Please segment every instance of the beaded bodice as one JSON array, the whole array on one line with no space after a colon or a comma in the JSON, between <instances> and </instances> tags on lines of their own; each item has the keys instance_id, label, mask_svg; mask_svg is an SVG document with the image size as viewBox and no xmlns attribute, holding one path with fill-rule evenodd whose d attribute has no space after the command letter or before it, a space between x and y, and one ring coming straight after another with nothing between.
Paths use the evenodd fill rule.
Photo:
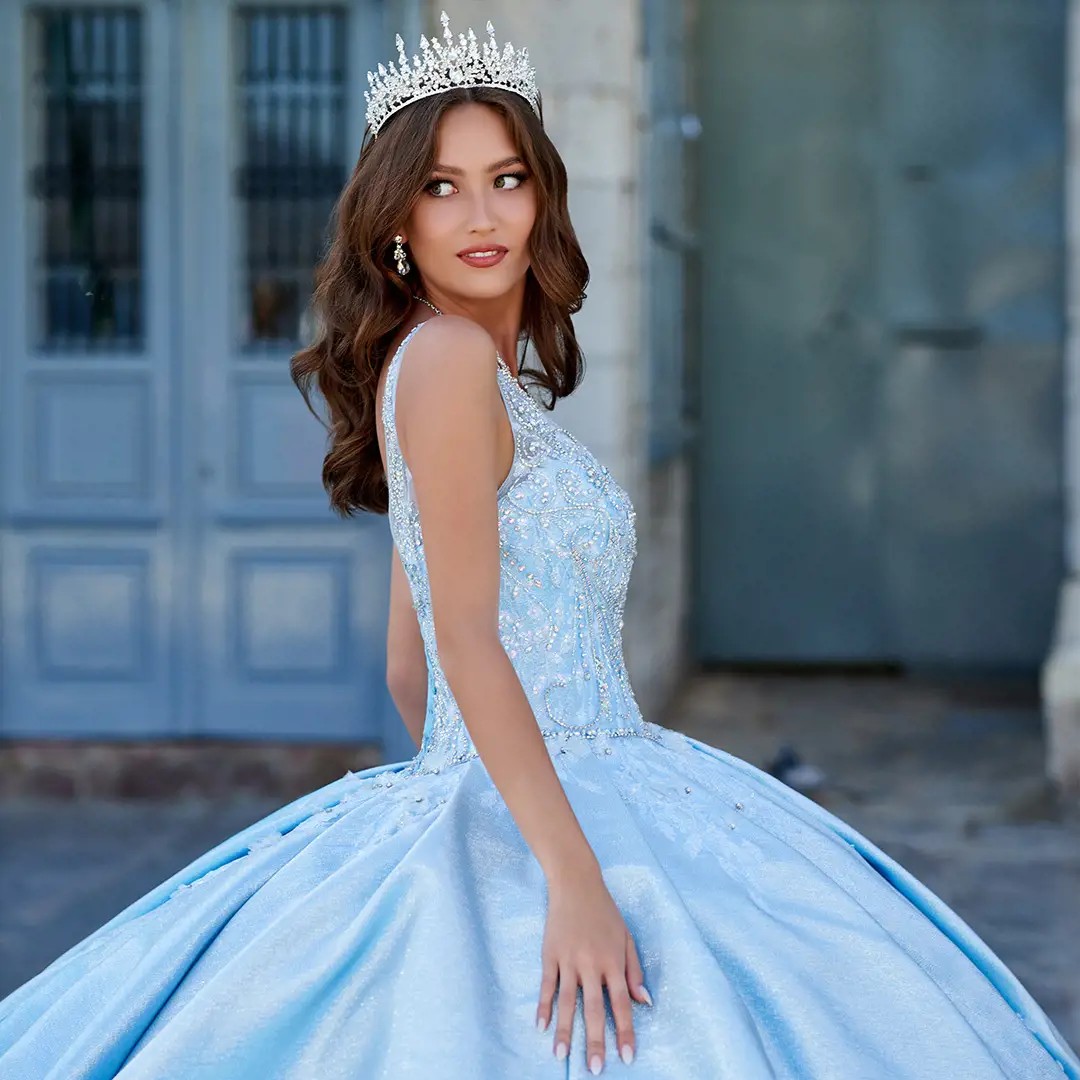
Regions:
<instances>
[{"instance_id":1,"label":"beaded bodice","mask_svg":"<svg viewBox=\"0 0 1080 1080\"><path fill-rule=\"evenodd\" d=\"M496 375L514 434L514 461L497 494L500 549L499 634L546 739L589 737L629 734L649 736L652 727L643 720L629 682L622 647L623 612L636 549L635 510L627 493L579 440L553 422L515 378L500 355ZM419 515L410 472L400 451L395 424L396 385L403 355L418 326L407 334L389 363L382 406L389 494L388 522L407 577L424 644L428 667L428 695L422 744L409 767L414 771L435 771L476 756L476 751L439 663Z\"/></svg>"}]
</instances>

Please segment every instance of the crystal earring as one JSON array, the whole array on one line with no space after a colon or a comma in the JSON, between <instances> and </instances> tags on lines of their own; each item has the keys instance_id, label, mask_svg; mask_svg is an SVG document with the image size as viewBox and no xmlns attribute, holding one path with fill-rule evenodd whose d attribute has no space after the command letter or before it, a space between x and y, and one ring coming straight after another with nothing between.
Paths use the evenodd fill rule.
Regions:
<instances>
[{"instance_id":1,"label":"crystal earring","mask_svg":"<svg viewBox=\"0 0 1080 1080\"><path fill-rule=\"evenodd\" d=\"M402 278L406 277L410 271L411 267L407 259L403 245L403 237L399 234L394 236L395 242L395 246L393 255L397 265L397 271Z\"/></svg>"}]
</instances>

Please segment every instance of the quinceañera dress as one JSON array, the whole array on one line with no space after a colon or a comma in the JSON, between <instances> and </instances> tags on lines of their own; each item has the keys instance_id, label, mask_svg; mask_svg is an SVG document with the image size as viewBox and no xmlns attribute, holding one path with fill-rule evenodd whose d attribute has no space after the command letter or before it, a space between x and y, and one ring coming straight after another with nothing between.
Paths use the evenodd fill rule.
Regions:
<instances>
[{"instance_id":1,"label":"quincea\u00f1era dress","mask_svg":"<svg viewBox=\"0 0 1080 1080\"><path fill-rule=\"evenodd\" d=\"M621 642L622 615L635 552L635 514L628 495L587 449L540 408L499 357L496 377L516 436L514 465L498 492L501 639L526 692L560 779L637 946L654 1005L633 1007L638 1055L630 1066L619 1060L609 1013L605 1073L641 1080L1077 1080L1080 1063L1049 1019L1000 960L951 909L870 841L817 804L740 758L642 718L627 676ZM439 665L420 520L395 430L395 392L400 366L417 326L391 358L383 405L392 534L407 574L430 666L429 699L421 748L413 759L345 775L235 835L141 898L0 1004L0 1076L7 1080L380 1080L552 1080L588 1077L580 992L570 1057L560 1062L552 1053L554 1028L535 1030L546 905L545 878L481 761Z\"/></svg>"}]
</instances>

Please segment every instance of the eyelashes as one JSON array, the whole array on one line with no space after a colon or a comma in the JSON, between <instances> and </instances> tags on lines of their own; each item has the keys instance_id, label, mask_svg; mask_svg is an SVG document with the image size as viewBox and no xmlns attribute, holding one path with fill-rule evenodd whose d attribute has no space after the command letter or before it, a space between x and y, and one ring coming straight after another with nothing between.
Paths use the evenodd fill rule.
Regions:
<instances>
[{"instance_id":1,"label":"eyelashes","mask_svg":"<svg viewBox=\"0 0 1080 1080\"><path fill-rule=\"evenodd\" d=\"M526 171L512 171L500 174L496 177L496 181L509 177L518 182L508 189L504 186L499 190L514 190L519 187L530 177ZM447 179L436 179L429 182L423 190L435 198L446 198L447 194L438 194L436 190L441 183L453 186L453 182Z\"/></svg>"},{"instance_id":2,"label":"eyelashes","mask_svg":"<svg viewBox=\"0 0 1080 1080\"><path fill-rule=\"evenodd\" d=\"M520 186L528 177L528 173L524 171L513 171L501 174L495 179L497 180L507 176L515 179L519 182L515 187Z\"/></svg>"}]
</instances>

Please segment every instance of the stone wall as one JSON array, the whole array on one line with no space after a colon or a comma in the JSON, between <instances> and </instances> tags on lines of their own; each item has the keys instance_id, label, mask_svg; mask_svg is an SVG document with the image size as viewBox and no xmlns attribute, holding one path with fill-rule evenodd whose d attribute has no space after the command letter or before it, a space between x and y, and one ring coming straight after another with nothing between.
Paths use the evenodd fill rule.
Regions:
<instances>
[{"instance_id":1,"label":"stone wall","mask_svg":"<svg viewBox=\"0 0 1080 1080\"><path fill-rule=\"evenodd\" d=\"M31 797L61 800L110 799L170 800L176 798L254 796L290 801L342 777L348 771L358 772L382 763L383 756L378 744L334 743L303 744L205 739L143 740L98 742L81 739L21 739L4 745L0 758L0 803Z\"/></svg>"}]
</instances>

